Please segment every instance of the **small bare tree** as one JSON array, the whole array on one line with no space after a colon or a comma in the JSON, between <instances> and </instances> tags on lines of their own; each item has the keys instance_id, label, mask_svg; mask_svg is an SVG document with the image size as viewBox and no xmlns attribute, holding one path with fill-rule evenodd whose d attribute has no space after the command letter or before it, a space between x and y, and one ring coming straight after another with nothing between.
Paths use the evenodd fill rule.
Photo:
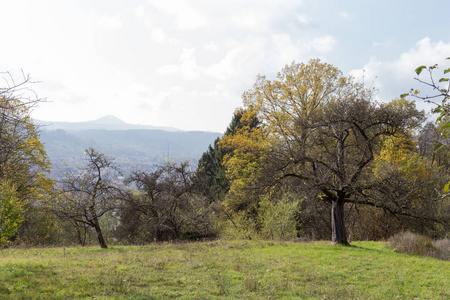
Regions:
<instances>
[{"instance_id":1,"label":"small bare tree","mask_svg":"<svg viewBox=\"0 0 450 300\"><path fill-rule=\"evenodd\" d=\"M207 198L202 195L204 191L196 186L197 183L193 180L194 173L189 168L188 163L182 163L178 165L173 162L160 166L152 173L136 172L129 178L129 182L134 184L137 189L123 204L121 211L121 225L119 230L130 239L142 239L146 241L159 241L184 238L193 239L207 236L211 234L211 215L210 204Z\"/></svg>"},{"instance_id":2,"label":"small bare tree","mask_svg":"<svg viewBox=\"0 0 450 300\"><path fill-rule=\"evenodd\" d=\"M0 72L1 81L2 81L0 88L0 115L5 119L11 120L15 118L16 116L14 112L24 110L29 111L38 104L47 101L43 98L38 97L34 90L29 87L33 82L29 74L25 74L22 70L21 78L18 82L10 72Z\"/></svg>"},{"instance_id":3,"label":"small bare tree","mask_svg":"<svg viewBox=\"0 0 450 300\"><path fill-rule=\"evenodd\" d=\"M118 201L120 200L122 192L116 182L119 171L112 159L89 147L85 152L87 160L85 166L79 170L78 174L69 171L60 182L55 198L52 204L52 211L61 218L65 220L69 220L78 226L81 224L85 224L95 229L100 247L107 248L100 224L99 219L107 213L118 207Z\"/></svg>"}]
</instances>

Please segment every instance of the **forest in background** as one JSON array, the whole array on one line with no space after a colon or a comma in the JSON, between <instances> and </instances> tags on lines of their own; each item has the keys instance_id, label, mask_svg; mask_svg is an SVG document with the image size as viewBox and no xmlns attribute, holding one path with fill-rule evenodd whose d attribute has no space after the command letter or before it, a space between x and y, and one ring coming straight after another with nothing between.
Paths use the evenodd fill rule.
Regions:
<instances>
[{"instance_id":1,"label":"forest in background","mask_svg":"<svg viewBox=\"0 0 450 300\"><path fill-rule=\"evenodd\" d=\"M338 245L357 240L382 240L407 230L436 239L449 237L450 201L448 195L450 145L448 141L448 88L436 87L436 98L423 97L423 101L442 100L434 111L440 114L436 123L427 123L424 115L408 97L421 97L420 91L414 89L400 98L385 102L374 101L374 91L348 77L335 67L315 59L306 63L293 63L285 67L273 81L259 75L254 86L243 94L243 107L237 109L226 132L206 149L196 166L186 162L177 163L169 161L160 164L152 170L121 170L111 155L88 146L78 170L68 169L55 179L49 177L52 166L40 137L39 128L34 125L29 114L31 109L42 100L32 93L30 78L25 76L21 84L12 84L0 89L0 245L86 245L97 243L104 249L109 244L142 244L165 241L225 238L290 240L329 240ZM428 69L430 76L435 68L422 66L416 69L417 75ZM448 78L440 78L439 83L448 84ZM434 81L419 81L423 84L434 85Z\"/></svg>"}]
</instances>

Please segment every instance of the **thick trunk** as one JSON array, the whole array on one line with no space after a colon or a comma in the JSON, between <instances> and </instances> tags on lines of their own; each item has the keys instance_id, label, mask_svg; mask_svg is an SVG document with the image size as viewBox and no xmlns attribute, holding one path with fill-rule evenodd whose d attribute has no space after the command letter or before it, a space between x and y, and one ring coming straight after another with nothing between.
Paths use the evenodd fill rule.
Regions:
<instances>
[{"instance_id":1,"label":"thick trunk","mask_svg":"<svg viewBox=\"0 0 450 300\"><path fill-rule=\"evenodd\" d=\"M96 221L95 219L94 223L94 227L96 231L100 247L103 248L107 248L107 246L103 236L102 233L100 226L97 219Z\"/></svg>"},{"instance_id":2,"label":"thick trunk","mask_svg":"<svg viewBox=\"0 0 450 300\"><path fill-rule=\"evenodd\" d=\"M348 245L344 221L344 201L338 200L334 201L332 201L332 243L335 244L341 244Z\"/></svg>"}]
</instances>

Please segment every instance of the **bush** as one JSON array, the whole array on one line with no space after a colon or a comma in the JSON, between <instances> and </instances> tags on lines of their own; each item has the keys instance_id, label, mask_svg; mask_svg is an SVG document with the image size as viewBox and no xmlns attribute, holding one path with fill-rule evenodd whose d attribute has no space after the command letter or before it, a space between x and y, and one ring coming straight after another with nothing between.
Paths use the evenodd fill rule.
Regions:
<instances>
[{"instance_id":1,"label":"bush","mask_svg":"<svg viewBox=\"0 0 450 300\"><path fill-rule=\"evenodd\" d=\"M223 225L221 229L221 237L225 239L252 239L275 240L292 240L296 238L299 232L297 226L296 216L300 210L300 206L301 202L295 194L287 192L276 196L278 199L272 196L264 196L259 202L259 206L253 211L241 211L233 213L223 210L222 215L226 217Z\"/></svg>"},{"instance_id":2,"label":"bush","mask_svg":"<svg viewBox=\"0 0 450 300\"><path fill-rule=\"evenodd\" d=\"M413 232L406 231L393 236L389 239L390 245L393 250L397 252L413 255L427 256L445 260L449 260L449 242L444 240L433 242L430 238L425 236L412 233ZM440 247L448 247L445 249Z\"/></svg>"},{"instance_id":3,"label":"bush","mask_svg":"<svg viewBox=\"0 0 450 300\"><path fill-rule=\"evenodd\" d=\"M258 210L259 220L261 227L260 234L262 239L283 240L291 240L296 238L298 233L296 226L296 222L295 217L300 208L301 200L296 199L296 194L284 193L279 201L274 201L266 197L260 202L260 206Z\"/></svg>"},{"instance_id":4,"label":"bush","mask_svg":"<svg viewBox=\"0 0 450 300\"><path fill-rule=\"evenodd\" d=\"M445 239L438 240L433 242L433 244L439 251L439 256L435 258L437 258L445 260L450 260L450 240L449 238L445 238Z\"/></svg>"},{"instance_id":5,"label":"bush","mask_svg":"<svg viewBox=\"0 0 450 300\"><path fill-rule=\"evenodd\" d=\"M9 239L13 237L17 232L23 220L23 207L22 203L18 200L17 195L15 191L15 187L7 182L0 182L0 247L6 246L10 243Z\"/></svg>"},{"instance_id":6,"label":"bush","mask_svg":"<svg viewBox=\"0 0 450 300\"><path fill-rule=\"evenodd\" d=\"M220 232L221 231L220 237L227 240L238 239L258 239L257 225L255 221L253 216L249 216L243 211L232 214L226 211L225 207L223 214L225 218L220 227L221 227Z\"/></svg>"}]
</instances>

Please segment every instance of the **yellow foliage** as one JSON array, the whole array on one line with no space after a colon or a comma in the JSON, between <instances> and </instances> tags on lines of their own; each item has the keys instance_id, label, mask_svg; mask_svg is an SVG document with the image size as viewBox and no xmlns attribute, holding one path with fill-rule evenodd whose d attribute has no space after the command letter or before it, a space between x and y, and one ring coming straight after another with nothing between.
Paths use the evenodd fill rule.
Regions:
<instances>
[{"instance_id":1,"label":"yellow foliage","mask_svg":"<svg viewBox=\"0 0 450 300\"><path fill-rule=\"evenodd\" d=\"M426 157L421 157L418 153L413 150L416 148L416 142L409 136L403 135L398 137L389 137L384 139L379 155L375 155L375 165L374 172L375 176L380 176L382 172L386 172L394 170L394 169L398 171L406 177L412 180L421 178L419 179L427 178L431 173L432 166L428 163Z\"/></svg>"},{"instance_id":2,"label":"yellow foliage","mask_svg":"<svg viewBox=\"0 0 450 300\"><path fill-rule=\"evenodd\" d=\"M15 186L9 182L0 181L0 247L7 245L9 242L9 238L16 234L23 220L23 203L21 203L17 197L17 194Z\"/></svg>"},{"instance_id":3,"label":"yellow foliage","mask_svg":"<svg viewBox=\"0 0 450 300\"><path fill-rule=\"evenodd\" d=\"M49 193L52 187L52 182L47 176L51 168L51 164L46 155L43 144L39 141L39 135L29 115L28 107L16 99L3 96L0 99L0 142L2 145L2 150L0 154L0 180L13 182L17 190L17 196L21 201L26 200L31 201L41 199L44 194Z\"/></svg>"},{"instance_id":4,"label":"yellow foliage","mask_svg":"<svg viewBox=\"0 0 450 300\"><path fill-rule=\"evenodd\" d=\"M244 93L243 98L244 105L247 107L253 107L258 113L258 117L266 122L267 128L271 136L293 136L296 131L298 122L307 123L317 118L315 116L321 115L326 104L333 99L333 95L340 97L340 93L345 93L349 91L347 87L351 79L343 77L341 71L330 64L322 63L317 59L313 59L308 64L300 63L293 63L285 68L279 73L276 80L268 80L263 76L259 76L256 83L252 89Z\"/></svg>"},{"instance_id":5,"label":"yellow foliage","mask_svg":"<svg viewBox=\"0 0 450 300\"><path fill-rule=\"evenodd\" d=\"M232 211L244 210L250 207L254 202L255 198L250 195L249 188L256 184L261 174L261 168L265 162L267 146L267 136L264 130L264 126L255 127L251 127L251 120L253 120L255 115L255 111L249 108L243 115L241 119L242 127L238 128L234 134L225 135L219 143L220 147L232 150L229 154L225 155L223 161L226 171L227 178L230 182L230 190L223 205Z\"/></svg>"}]
</instances>

